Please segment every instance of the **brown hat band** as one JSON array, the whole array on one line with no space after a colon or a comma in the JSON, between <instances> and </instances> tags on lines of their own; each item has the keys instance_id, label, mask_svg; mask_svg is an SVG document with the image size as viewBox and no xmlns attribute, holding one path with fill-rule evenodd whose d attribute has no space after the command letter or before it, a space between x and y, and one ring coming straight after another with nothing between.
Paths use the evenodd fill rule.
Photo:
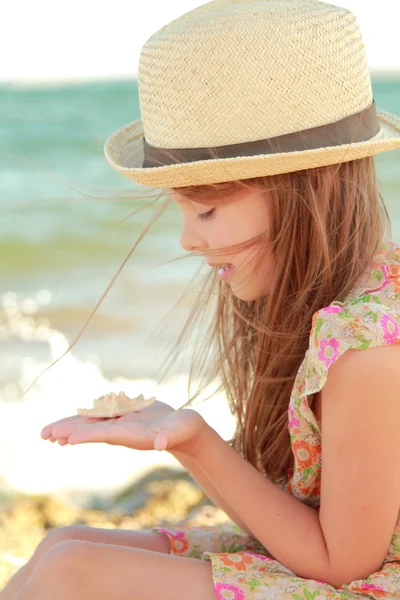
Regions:
<instances>
[{"instance_id":1,"label":"brown hat band","mask_svg":"<svg viewBox=\"0 0 400 600\"><path fill-rule=\"evenodd\" d=\"M143 140L144 150L144 157L143 168L150 168L180 163L188 163L196 161L230 158L268 154L302 151L367 141L376 135L381 130L377 117L375 99L370 107L336 122L321 126L308 129L302 131L257 141L209 148L198 148L168 149L153 147ZM211 149L215 156L210 153Z\"/></svg>"}]
</instances>

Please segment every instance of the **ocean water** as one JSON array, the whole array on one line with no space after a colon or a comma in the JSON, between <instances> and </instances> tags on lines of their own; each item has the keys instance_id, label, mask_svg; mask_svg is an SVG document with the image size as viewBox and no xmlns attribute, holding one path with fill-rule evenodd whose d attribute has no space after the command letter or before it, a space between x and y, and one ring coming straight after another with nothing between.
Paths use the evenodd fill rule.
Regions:
<instances>
[{"instance_id":1,"label":"ocean water","mask_svg":"<svg viewBox=\"0 0 400 600\"><path fill-rule=\"evenodd\" d=\"M136 81L110 82L49 88L20 88L0 87L0 452L0 483L15 490L30 492L52 492L79 490L109 491L137 478L145 470L157 464L178 464L168 453L142 452L99 445L62 448L42 441L39 436L41 428L50 421L75 412L76 407L89 405L94 397L112 389L123 389L128 393L154 393L161 400L176 406L186 402L187 361L184 357L172 379L155 388L160 364L189 312L194 296L187 295L159 329L158 325L182 296L190 279L200 268L203 273L208 268L201 259L191 259L160 266L156 264L183 255L179 246L180 216L172 205L136 249L91 323L71 352L40 378L27 394L22 393L43 369L61 355L75 338L149 218L153 208L129 217L142 203L126 198L136 185L112 170L105 160L102 147L109 133L140 116ZM375 157L380 183L392 221L394 241L400 242L400 149ZM218 397L195 407L223 437L231 436L234 424L223 397ZM400 80L374 79L373 88L378 109L400 114Z\"/></svg>"}]
</instances>

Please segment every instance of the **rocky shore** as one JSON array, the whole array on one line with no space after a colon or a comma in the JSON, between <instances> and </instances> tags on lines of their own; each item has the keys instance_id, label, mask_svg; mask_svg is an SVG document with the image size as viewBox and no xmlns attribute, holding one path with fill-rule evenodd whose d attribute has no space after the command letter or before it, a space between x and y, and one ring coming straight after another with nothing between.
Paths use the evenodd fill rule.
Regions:
<instances>
[{"instance_id":1,"label":"rocky shore","mask_svg":"<svg viewBox=\"0 0 400 600\"><path fill-rule=\"evenodd\" d=\"M109 500L94 497L90 503L84 508L61 502L53 498L44 496L21 496L5 499L0 502L0 589L14 572L20 568L29 558L40 541L51 528L74 524L81 524L97 527L143 530L154 526L183 525L212 525L227 521L228 517L209 500L194 480L185 471L168 468L161 468L151 472Z\"/></svg>"}]
</instances>

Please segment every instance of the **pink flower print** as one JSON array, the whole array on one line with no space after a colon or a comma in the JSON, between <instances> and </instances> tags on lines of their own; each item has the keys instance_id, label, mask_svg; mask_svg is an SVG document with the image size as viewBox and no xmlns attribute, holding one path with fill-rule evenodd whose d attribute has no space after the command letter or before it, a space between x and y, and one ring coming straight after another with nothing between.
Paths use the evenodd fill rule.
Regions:
<instances>
[{"instance_id":1,"label":"pink flower print","mask_svg":"<svg viewBox=\"0 0 400 600\"><path fill-rule=\"evenodd\" d=\"M320 310L322 311L319 312L324 312L328 314L337 314L337 313L342 311L342 308L338 306L334 306L330 305Z\"/></svg>"},{"instance_id":2,"label":"pink flower print","mask_svg":"<svg viewBox=\"0 0 400 600\"><path fill-rule=\"evenodd\" d=\"M223 583L215 583L215 589L218 600L244 600L245 596L244 592L238 587L231 584Z\"/></svg>"},{"instance_id":3,"label":"pink flower print","mask_svg":"<svg viewBox=\"0 0 400 600\"><path fill-rule=\"evenodd\" d=\"M156 531L165 534L168 538L170 542L171 550L171 554L183 555L189 548L189 541L186 539L185 532L181 530L176 531L174 530L169 530L161 527L156 529Z\"/></svg>"},{"instance_id":4,"label":"pink flower print","mask_svg":"<svg viewBox=\"0 0 400 600\"><path fill-rule=\"evenodd\" d=\"M380 587L376 585L363 582L360 582L360 584L351 584L349 587L350 590L356 592L360 592L362 593L368 591L372 591L371 597L376 598L388 598L387 591Z\"/></svg>"},{"instance_id":5,"label":"pink flower print","mask_svg":"<svg viewBox=\"0 0 400 600\"><path fill-rule=\"evenodd\" d=\"M360 587L363 589L368 590L373 590L380 591L384 592L385 590L381 587L374 584L365 583L361 583Z\"/></svg>"},{"instance_id":6,"label":"pink flower print","mask_svg":"<svg viewBox=\"0 0 400 600\"><path fill-rule=\"evenodd\" d=\"M158 528L157 528L159 532L162 532L170 535L176 539L182 539L186 536L185 535L184 531L180 531L168 530L161 527L160 527Z\"/></svg>"},{"instance_id":7,"label":"pink flower print","mask_svg":"<svg viewBox=\"0 0 400 600\"><path fill-rule=\"evenodd\" d=\"M395 344L398 337L399 332L399 328L396 322L386 313L381 317L380 324L383 330L384 334L384 339L387 344Z\"/></svg>"},{"instance_id":8,"label":"pink flower print","mask_svg":"<svg viewBox=\"0 0 400 600\"><path fill-rule=\"evenodd\" d=\"M338 358L339 354L338 350L339 346L339 341L335 338L331 338L329 339L325 338L321 340L320 347L321 348L317 355L317 356L320 361L325 363L326 369Z\"/></svg>"},{"instance_id":9,"label":"pink flower print","mask_svg":"<svg viewBox=\"0 0 400 600\"><path fill-rule=\"evenodd\" d=\"M295 428L297 428L300 426L300 422L299 419L296 418L294 410L292 406L289 406L288 410L289 416L289 429L292 430Z\"/></svg>"}]
</instances>

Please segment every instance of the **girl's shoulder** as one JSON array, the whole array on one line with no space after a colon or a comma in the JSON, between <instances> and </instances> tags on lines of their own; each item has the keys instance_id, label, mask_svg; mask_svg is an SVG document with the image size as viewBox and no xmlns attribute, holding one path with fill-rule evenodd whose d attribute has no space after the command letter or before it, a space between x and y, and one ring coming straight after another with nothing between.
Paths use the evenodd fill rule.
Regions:
<instances>
[{"instance_id":1,"label":"girl's shoulder","mask_svg":"<svg viewBox=\"0 0 400 600\"><path fill-rule=\"evenodd\" d=\"M321 390L326 380L329 367L348 349L364 349L378 346L400 344L400 246L392 242L385 241L371 263L369 269L361 276L358 284L343 302L337 301L317 311L313 316L309 340L309 346L295 382L294 390L303 395L309 395Z\"/></svg>"}]
</instances>

